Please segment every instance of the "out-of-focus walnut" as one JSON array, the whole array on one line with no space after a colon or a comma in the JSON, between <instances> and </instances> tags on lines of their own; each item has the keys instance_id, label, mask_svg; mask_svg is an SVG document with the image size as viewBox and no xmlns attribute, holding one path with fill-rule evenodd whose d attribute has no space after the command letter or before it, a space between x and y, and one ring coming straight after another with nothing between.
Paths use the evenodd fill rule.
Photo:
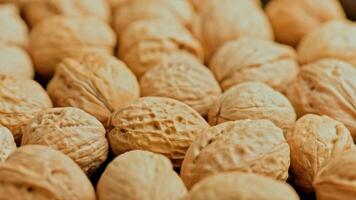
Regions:
<instances>
[{"instance_id":1,"label":"out-of-focus walnut","mask_svg":"<svg viewBox=\"0 0 356 200\"><path fill-rule=\"evenodd\" d=\"M178 175L173 169L171 162L164 156L145 151L135 150L123 154L115 158L107 167L100 179L97 188L98 200L105 200L119 199L132 200L168 200L166 199L174 200L178 200L185 196L187 192L183 182Z\"/></svg>"},{"instance_id":2,"label":"out-of-focus walnut","mask_svg":"<svg viewBox=\"0 0 356 200\"><path fill-rule=\"evenodd\" d=\"M200 44L184 27L177 23L173 23L169 21L153 19L154 20L141 20L133 23L122 33L120 40L119 57L128 64L128 65L136 75L141 76L149 69L158 64L170 54L181 51L190 53L198 58L203 59L203 51Z\"/></svg>"},{"instance_id":3,"label":"out-of-focus walnut","mask_svg":"<svg viewBox=\"0 0 356 200\"><path fill-rule=\"evenodd\" d=\"M45 200L49 199L64 200L95 200L95 191L89 180L83 172L71 159L60 152L44 146L28 145L19 148L12 153L3 164L0 165L0 199L22 200L27 199Z\"/></svg>"},{"instance_id":4,"label":"out-of-focus walnut","mask_svg":"<svg viewBox=\"0 0 356 200\"><path fill-rule=\"evenodd\" d=\"M284 91L297 75L299 68L296 60L297 56L294 50L290 47L265 40L254 38L243 38L227 42L216 52L212 58L209 66L215 75L223 90L225 90L237 84L248 81L260 81L269 85L279 91Z\"/></svg>"},{"instance_id":5,"label":"out-of-focus walnut","mask_svg":"<svg viewBox=\"0 0 356 200\"><path fill-rule=\"evenodd\" d=\"M14 140L14 138L11 132L6 128L0 125L0 163L4 162L7 157L16 149L16 144Z\"/></svg>"},{"instance_id":6,"label":"out-of-focus walnut","mask_svg":"<svg viewBox=\"0 0 356 200\"><path fill-rule=\"evenodd\" d=\"M275 33L276 39L279 42L291 45L296 46L303 37L305 35L325 22L337 19L345 19L345 14L338 0L292 0L294 1L286 0L273 0L268 3L266 8L266 12L269 18Z\"/></svg>"},{"instance_id":7,"label":"out-of-focus walnut","mask_svg":"<svg viewBox=\"0 0 356 200\"><path fill-rule=\"evenodd\" d=\"M0 75L0 125L7 127L13 134L16 141L19 142L21 139L23 126L27 124L30 119L38 112L48 108L52 107L51 101L45 90L36 82L32 80L12 77Z\"/></svg>"},{"instance_id":8,"label":"out-of-focus walnut","mask_svg":"<svg viewBox=\"0 0 356 200\"><path fill-rule=\"evenodd\" d=\"M326 115L341 122L348 127L353 137L356 138L356 67L342 61L331 59L323 59L313 63L302 67L302 68L297 78L287 92L287 94L298 114L300 116L307 113L313 113L322 115Z\"/></svg>"},{"instance_id":9,"label":"out-of-focus walnut","mask_svg":"<svg viewBox=\"0 0 356 200\"><path fill-rule=\"evenodd\" d=\"M0 74L14 76L26 78L33 78L34 74L34 71L31 59L27 52L20 48L19 47L0 44Z\"/></svg>"},{"instance_id":10,"label":"out-of-focus walnut","mask_svg":"<svg viewBox=\"0 0 356 200\"><path fill-rule=\"evenodd\" d=\"M165 155L173 161L174 166L180 166L181 162L184 158L186 151L194 139L205 129L209 127L207 123L195 110L183 103L172 99L161 97L144 97L137 100L125 107L115 112L111 118L111 123L112 129L108 134L111 150L117 155L132 150L146 150Z\"/></svg>"},{"instance_id":11,"label":"out-of-focus walnut","mask_svg":"<svg viewBox=\"0 0 356 200\"><path fill-rule=\"evenodd\" d=\"M220 3L218 2L222 0L189 0L190 2L197 11L201 10L202 9L207 6L211 6L212 3ZM249 1L255 3L256 6L260 6L262 5L260 0L243 0L245 1ZM119 1L121 0L117 0ZM238 0L234 0L236 1Z\"/></svg>"},{"instance_id":12,"label":"out-of-focus walnut","mask_svg":"<svg viewBox=\"0 0 356 200\"><path fill-rule=\"evenodd\" d=\"M33 28L30 35L30 51L36 68L36 72L42 76L49 77L54 73L55 66L64 58L78 55L82 53L90 52L112 54L116 41L115 34L107 24L98 19L90 17L79 17L55 16L43 21Z\"/></svg>"},{"instance_id":13,"label":"out-of-focus walnut","mask_svg":"<svg viewBox=\"0 0 356 200\"><path fill-rule=\"evenodd\" d=\"M206 130L196 138L188 150L183 161L181 171L181 177L188 188L191 188L195 183L208 176L221 172L232 171L251 172L267 176L279 180L285 181L288 177L288 171L290 163L290 150L288 144L285 139L282 130L274 125L270 120L240 120L232 122L227 122L210 128Z\"/></svg>"},{"instance_id":14,"label":"out-of-focus walnut","mask_svg":"<svg viewBox=\"0 0 356 200\"><path fill-rule=\"evenodd\" d=\"M127 68L125 64L114 57L109 55L89 53L80 56L76 58L68 58L59 63L57 67L53 78L48 85L47 90L55 106L71 106L80 108L93 115L105 125L106 125L109 118L112 112L126 104L132 100L139 97L140 91L138 81L132 72Z\"/></svg>"},{"instance_id":15,"label":"out-of-focus walnut","mask_svg":"<svg viewBox=\"0 0 356 200\"><path fill-rule=\"evenodd\" d=\"M312 183L317 172L331 159L340 155L349 150L354 149L354 144L350 133L346 127L341 123L328 117L309 114L299 119L292 130L288 133L286 138L291 150L291 170L293 174L294 181L296 185L306 192L312 192Z\"/></svg>"},{"instance_id":16,"label":"out-of-focus walnut","mask_svg":"<svg viewBox=\"0 0 356 200\"><path fill-rule=\"evenodd\" d=\"M251 200L300 200L297 194L293 188L287 184L267 177L255 174L250 173L232 172L225 172L223 173L219 173L203 180L195 185L184 199L185 200L214 200L218 199L223 200L234 200L238 199Z\"/></svg>"},{"instance_id":17,"label":"out-of-focus walnut","mask_svg":"<svg viewBox=\"0 0 356 200\"><path fill-rule=\"evenodd\" d=\"M83 170L85 172L90 175L105 161L108 155L108 142L105 136L106 132L104 127L96 118L77 108L69 107L63 108L54 108L38 113L27 125L24 129L21 145L45 145L58 150L67 155L77 163Z\"/></svg>"},{"instance_id":18,"label":"out-of-focus walnut","mask_svg":"<svg viewBox=\"0 0 356 200\"><path fill-rule=\"evenodd\" d=\"M222 92L219 85L210 71L195 58L186 53L181 53L177 54L174 54L170 56L163 62L151 69L147 71L140 81L143 96L159 96L172 98L183 102L192 107L202 115L207 115L209 109Z\"/></svg>"}]
</instances>

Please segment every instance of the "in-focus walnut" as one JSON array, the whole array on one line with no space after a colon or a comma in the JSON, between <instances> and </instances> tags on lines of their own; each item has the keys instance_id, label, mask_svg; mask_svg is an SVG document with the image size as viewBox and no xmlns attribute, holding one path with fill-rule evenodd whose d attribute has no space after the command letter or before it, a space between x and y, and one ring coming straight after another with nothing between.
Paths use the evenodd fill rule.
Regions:
<instances>
[{"instance_id":1,"label":"in-focus walnut","mask_svg":"<svg viewBox=\"0 0 356 200\"><path fill-rule=\"evenodd\" d=\"M356 65L356 22L342 21L331 21L333 22L328 22L307 34L301 41L298 47L299 61L303 64L311 63L323 58L333 58L345 61Z\"/></svg>"},{"instance_id":2,"label":"in-focus walnut","mask_svg":"<svg viewBox=\"0 0 356 200\"><path fill-rule=\"evenodd\" d=\"M217 200L215 199L224 200L287 200L300 200L297 194L293 188L287 184L267 177L255 174L250 173L232 172L224 172L207 178L196 184L189 193L183 200Z\"/></svg>"},{"instance_id":3,"label":"in-focus walnut","mask_svg":"<svg viewBox=\"0 0 356 200\"><path fill-rule=\"evenodd\" d=\"M60 152L44 146L34 145L28 145L19 148L12 153L3 164L0 165L0 199L22 200L27 199L46 200L50 199L61 200L95 200L95 191L90 181L80 168L68 157Z\"/></svg>"},{"instance_id":4,"label":"in-focus walnut","mask_svg":"<svg viewBox=\"0 0 356 200\"><path fill-rule=\"evenodd\" d=\"M57 67L53 79L48 83L47 90L55 106L71 106L81 108L94 116L106 126L111 113L115 110L125 105L132 100L139 97L140 91L139 85L137 80L133 73L129 70L125 64L114 57L109 55L89 53L77 57L64 59Z\"/></svg>"},{"instance_id":5,"label":"in-focus walnut","mask_svg":"<svg viewBox=\"0 0 356 200\"><path fill-rule=\"evenodd\" d=\"M293 129L288 133L286 138L291 150L291 173L292 171L295 184L305 192L312 192L312 183L316 174L329 160L342 154L347 151L354 149L354 144L350 133L346 127L341 123L328 117L309 114L300 118L296 123Z\"/></svg>"},{"instance_id":6,"label":"in-focus walnut","mask_svg":"<svg viewBox=\"0 0 356 200\"><path fill-rule=\"evenodd\" d=\"M212 58L209 66L215 75L223 90L226 90L235 85L248 81L260 81L269 85L279 91L284 91L297 75L299 68L297 61L296 62L297 56L294 50L290 47L265 40L247 37L227 42L218 50L216 52Z\"/></svg>"},{"instance_id":7,"label":"in-focus walnut","mask_svg":"<svg viewBox=\"0 0 356 200\"><path fill-rule=\"evenodd\" d=\"M165 155L173 161L174 166L180 166L181 162L184 158L186 151L194 139L205 129L209 127L207 123L195 110L183 103L172 99L161 97L143 97L114 113L111 119L112 130L108 133L108 137L112 151L117 155L132 150L146 150Z\"/></svg>"},{"instance_id":8,"label":"in-focus walnut","mask_svg":"<svg viewBox=\"0 0 356 200\"><path fill-rule=\"evenodd\" d=\"M326 115L341 122L348 127L354 139L356 138L356 68L350 64L339 60L329 59L323 59L313 63L302 67L302 68L297 78L287 92L288 96L299 116L308 113L313 113L322 115Z\"/></svg>"},{"instance_id":9,"label":"in-focus walnut","mask_svg":"<svg viewBox=\"0 0 356 200\"><path fill-rule=\"evenodd\" d=\"M173 167L169 159L161 155L145 151L135 150L123 154L115 158L107 167L100 179L97 188L98 200L126 199L124 200L178 200L185 196L187 192L183 182L178 175L173 169Z\"/></svg>"},{"instance_id":10,"label":"in-focus walnut","mask_svg":"<svg viewBox=\"0 0 356 200\"><path fill-rule=\"evenodd\" d=\"M19 47L0 44L0 74L14 76L26 78L33 78L34 74L34 71L31 59L27 52L20 48Z\"/></svg>"},{"instance_id":11,"label":"in-focus walnut","mask_svg":"<svg viewBox=\"0 0 356 200\"><path fill-rule=\"evenodd\" d=\"M84 172L90 175L105 161L108 155L108 142L105 136L106 132L104 127L96 118L77 108L69 107L63 108L54 108L38 113L24 128L21 145L45 145L58 150L67 155L77 163L82 168Z\"/></svg>"},{"instance_id":12,"label":"in-focus walnut","mask_svg":"<svg viewBox=\"0 0 356 200\"><path fill-rule=\"evenodd\" d=\"M35 114L45 109L53 107L51 101L45 90L36 82L32 80L12 77L0 75L0 124L8 128L13 134L16 141L19 142L22 136L22 129Z\"/></svg>"},{"instance_id":13,"label":"in-focus walnut","mask_svg":"<svg viewBox=\"0 0 356 200\"><path fill-rule=\"evenodd\" d=\"M173 98L189 105L202 115L207 115L209 109L221 93L221 90L218 83L211 72L195 58L186 53L180 53L178 54L174 54L170 56L163 62L151 69L147 71L140 81L141 88L143 96L157 96Z\"/></svg>"},{"instance_id":14,"label":"in-focus walnut","mask_svg":"<svg viewBox=\"0 0 356 200\"><path fill-rule=\"evenodd\" d=\"M30 51L36 68L36 72L42 76L49 77L54 73L55 66L64 58L79 55L77 54L88 52L112 54L116 41L115 34L107 24L98 19L90 17L78 17L58 16L54 16L43 21L33 28L30 35Z\"/></svg>"},{"instance_id":15,"label":"in-focus walnut","mask_svg":"<svg viewBox=\"0 0 356 200\"><path fill-rule=\"evenodd\" d=\"M141 76L149 69L161 62L167 55L181 51L190 53L198 58L203 59L203 51L200 44L184 27L177 23L173 23L169 21L153 19L154 20L142 20L132 23L123 33L120 38L121 45L120 43L119 55L128 65L137 76Z\"/></svg>"},{"instance_id":16,"label":"in-focus walnut","mask_svg":"<svg viewBox=\"0 0 356 200\"><path fill-rule=\"evenodd\" d=\"M6 128L0 125L0 163L4 162L9 155L17 148L15 143L14 138L11 132Z\"/></svg>"},{"instance_id":17,"label":"in-focus walnut","mask_svg":"<svg viewBox=\"0 0 356 200\"><path fill-rule=\"evenodd\" d=\"M294 125L296 118L295 112L291 104L287 98L264 83L256 82L245 82L231 88L221 95L221 96L212 107L209 112L209 123L212 125L219 124L228 121L232 121L246 119L269 119L285 132Z\"/></svg>"},{"instance_id":18,"label":"in-focus walnut","mask_svg":"<svg viewBox=\"0 0 356 200\"><path fill-rule=\"evenodd\" d=\"M290 163L290 150L288 144L285 139L282 130L274 125L270 120L240 120L232 122L227 122L210 128L206 130L195 139L188 150L183 161L181 171L181 177L188 188L190 188L196 183L204 178L217 173L229 171L251 172L271 177L278 180L285 181L288 177L288 171Z\"/></svg>"},{"instance_id":19,"label":"in-focus walnut","mask_svg":"<svg viewBox=\"0 0 356 200\"><path fill-rule=\"evenodd\" d=\"M339 1L337 0L292 0L294 1L286 0L274 0L269 2L266 8L266 12L269 18L275 33L276 39L279 42L294 46L296 46L303 37L305 35L317 27L326 22L337 19L345 19L345 14Z\"/></svg>"}]
</instances>

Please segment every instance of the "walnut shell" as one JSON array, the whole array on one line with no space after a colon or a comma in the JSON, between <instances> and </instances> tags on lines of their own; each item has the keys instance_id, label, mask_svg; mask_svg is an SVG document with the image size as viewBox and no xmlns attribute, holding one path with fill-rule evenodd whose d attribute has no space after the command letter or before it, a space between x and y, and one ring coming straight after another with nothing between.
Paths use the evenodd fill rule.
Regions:
<instances>
[{"instance_id":1,"label":"walnut shell","mask_svg":"<svg viewBox=\"0 0 356 200\"><path fill-rule=\"evenodd\" d=\"M146 72L144 76L141 78L140 83L143 96L157 96L173 98L189 105L202 115L207 115L209 109L222 92L219 85L210 71L195 58L188 54L173 54L164 61Z\"/></svg>"},{"instance_id":2,"label":"walnut shell","mask_svg":"<svg viewBox=\"0 0 356 200\"><path fill-rule=\"evenodd\" d=\"M4 162L9 155L17 148L15 143L14 138L11 132L6 128L0 125L0 163Z\"/></svg>"},{"instance_id":3,"label":"walnut shell","mask_svg":"<svg viewBox=\"0 0 356 200\"><path fill-rule=\"evenodd\" d=\"M142 20L132 23L123 33L120 38L120 42L119 57L128 64L131 69L137 76L141 76L149 69L156 65L169 55L181 51L190 53L198 58L203 59L203 50L199 43L184 27L179 24L168 21L154 19L152 20Z\"/></svg>"},{"instance_id":4,"label":"walnut shell","mask_svg":"<svg viewBox=\"0 0 356 200\"><path fill-rule=\"evenodd\" d=\"M101 122L106 125L109 118L112 112L126 104L132 100L139 97L140 93L139 85L137 80L133 73L129 70L125 64L114 57L109 55L89 53L75 58L68 58L59 63L56 69L54 77L49 83L47 87L47 91L52 99L55 106L71 106L81 108L94 116Z\"/></svg>"},{"instance_id":5,"label":"walnut shell","mask_svg":"<svg viewBox=\"0 0 356 200\"><path fill-rule=\"evenodd\" d=\"M213 200L217 199L226 200L233 200L237 199L250 200L300 200L297 194L292 187L285 183L277 181L273 179L263 176L251 173L229 172L219 173L203 180L195 185L189 193L183 200Z\"/></svg>"},{"instance_id":6,"label":"walnut shell","mask_svg":"<svg viewBox=\"0 0 356 200\"><path fill-rule=\"evenodd\" d=\"M206 177L221 172L232 171L251 172L271 177L275 179L285 181L288 177L288 171L290 163L290 150L288 144L285 139L282 130L274 125L270 120L239 120L232 122L227 122L210 128L204 131L204 134L199 135L189 148L182 164L181 173L181 177L188 188L190 188L196 183Z\"/></svg>"},{"instance_id":7,"label":"walnut shell","mask_svg":"<svg viewBox=\"0 0 356 200\"><path fill-rule=\"evenodd\" d=\"M19 148L15 151L7 158L6 162L0 165L0 199L22 200L27 199L46 200L50 199L61 200L95 200L95 194L94 189L89 180L79 167L68 157L60 152L44 146L32 145L28 145Z\"/></svg>"},{"instance_id":8,"label":"walnut shell","mask_svg":"<svg viewBox=\"0 0 356 200\"><path fill-rule=\"evenodd\" d=\"M260 39L247 37L227 42L216 52L212 58L209 66L223 89L226 90L235 85L248 81L260 81L269 85L279 91L284 91L297 75L299 68L297 61L296 62L297 56L295 52L291 47L274 43L275 42Z\"/></svg>"},{"instance_id":9,"label":"walnut shell","mask_svg":"<svg viewBox=\"0 0 356 200\"><path fill-rule=\"evenodd\" d=\"M298 114L301 115L308 113L315 113L321 115L326 115L341 122L348 127L353 137L356 138L356 69L354 66L342 61L331 59L323 59L314 63L304 66L301 70L297 78L287 92L287 94Z\"/></svg>"},{"instance_id":10,"label":"walnut shell","mask_svg":"<svg viewBox=\"0 0 356 200\"><path fill-rule=\"evenodd\" d=\"M345 152L354 149L354 144L350 133L346 127L341 123L326 116L321 116L309 114L300 118L296 123L294 127L287 136L287 141L291 150L291 171L293 174L295 184L306 192L312 192L312 183L318 171L333 158L339 156Z\"/></svg>"},{"instance_id":11,"label":"walnut shell","mask_svg":"<svg viewBox=\"0 0 356 200\"><path fill-rule=\"evenodd\" d=\"M108 133L108 137L112 151L117 155L132 150L146 150L165 155L172 160L175 166L179 166L184 157L186 151L194 139L200 134L202 130L210 127L206 122L195 110L183 103L172 99L161 97L143 97L114 113L111 119L112 130Z\"/></svg>"},{"instance_id":12,"label":"walnut shell","mask_svg":"<svg viewBox=\"0 0 356 200\"><path fill-rule=\"evenodd\" d=\"M123 154L115 158L107 167L100 179L97 188L98 200L105 200L119 199L132 200L168 200L166 199L174 200L178 200L185 196L187 192L183 182L174 170L170 161L164 156L145 151L135 150Z\"/></svg>"},{"instance_id":13,"label":"walnut shell","mask_svg":"<svg viewBox=\"0 0 356 200\"><path fill-rule=\"evenodd\" d=\"M20 48L15 46L11 46L0 44L0 74L14 76L16 76L30 79L34 77L34 70L32 62L30 57L27 52Z\"/></svg>"},{"instance_id":14,"label":"walnut shell","mask_svg":"<svg viewBox=\"0 0 356 200\"><path fill-rule=\"evenodd\" d=\"M198 11L205 8L206 6L210 6L215 5L212 3L220 3L218 2L222 0L190 0L190 2L197 11ZM244 0L246 1L255 3L256 6L262 6L261 1L259 0ZM121 0L117 0L119 1ZM234 0L236 1L238 0Z\"/></svg>"},{"instance_id":15,"label":"walnut shell","mask_svg":"<svg viewBox=\"0 0 356 200\"><path fill-rule=\"evenodd\" d=\"M30 51L36 68L36 72L45 77L50 77L54 72L55 66L64 58L78 55L81 53L90 52L112 54L116 41L115 34L108 25L98 19L89 17L78 17L58 16L54 16L43 21L33 28L30 35Z\"/></svg>"},{"instance_id":16,"label":"walnut shell","mask_svg":"<svg viewBox=\"0 0 356 200\"><path fill-rule=\"evenodd\" d=\"M24 129L21 145L45 145L58 150L67 155L77 163L82 168L84 172L90 175L105 161L108 155L108 142L105 136L106 132L102 124L92 116L77 108L69 107L63 108L54 108L38 113L27 125Z\"/></svg>"}]
</instances>

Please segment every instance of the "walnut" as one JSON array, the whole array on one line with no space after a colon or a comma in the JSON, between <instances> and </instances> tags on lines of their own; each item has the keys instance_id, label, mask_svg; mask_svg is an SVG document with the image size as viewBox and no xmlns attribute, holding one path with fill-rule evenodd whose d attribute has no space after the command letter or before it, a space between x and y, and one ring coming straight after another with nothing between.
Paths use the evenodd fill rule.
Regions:
<instances>
[{"instance_id":1,"label":"walnut","mask_svg":"<svg viewBox=\"0 0 356 200\"><path fill-rule=\"evenodd\" d=\"M5 163L0 165L0 199L6 199L19 200L30 199L43 200L47 199L66 200L95 200L95 191L89 180L79 167L68 157L60 152L44 146L28 145L15 150L8 158Z\"/></svg>"},{"instance_id":2,"label":"walnut","mask_svg":"<svg viewBox=\"0 0 356 200\"><path fill-rule=\"evenodd\" d=\"M98 200L105 200L119 199L132 200L138 200L136 199L148 200L152 199L159 200L178 200L185 196L187 192L183 182L174 170L170 161L164 156L145 151L135 150L123 154L115 158L107 167L100 179L97 188Z\"/></svg>"},{"instance_id":3,"label":"walnut","mask_svg":"<svg viewBox=\"0 0 356 200\"><path fill-rule=\"evenodd\" d=\"M288 176L288 171L290 163L290 150L288 144L285 139L282 130L274 125L270 120L240 120L232 122L227 122L210 128L204 131L204 134L199 135L189 148L182 163L181 176L187 187L190 188L200 180L208 176L221 172L232 171L251 172L271 177L278 180L285 181Z\"/></svg>"},{"instance_id":4,"label":"walnut","mask_svg":"<svg viewBox=\"0 0 356 200\"><path fill-rule=\"evenodd\" d=\"M101 54L88 53L75 58L68 58L59 63L54 76L47 86L47 90L55 106L71 106L81 108L94 116L105 125L113 111L123 106L132 100L139 97L140 91L138 82L133 73L129 70L125 64L114 57L109 55Z\"/></svg>"},{"instance_id":5,"label":"walnut","mask_svg":"<svg viewBox=\"0 0 356 200\"><path fill-rule=\"evenodd\" d=\"M190 1L194 8L198 11L205 8L206 6L210 6L214 4L212 3L220 3L218 2L222 0L190 0ZM244 0L247 1L255 3L256 6L260 6L262 5L260 0ZM116 0L119 1L121 0ZM236 1L238 0L234 0Z\"/></svg>"},{"instance_id":6,"label":"walnut","mask_svg":"<svg viewBox=\"0 0 356 200\"><path fill-rule=\"evenodd\" d=\"M108 142L105 136L106 132L103 126L96 118L77 108L69 107L63 108L54 108L38 113L27 125L24 129L21 145L45 145L58 150L67 155L77 163L83 170L85 172L90 175L105 161L108 155Z\"/></svg>"},{"instance_id":7,"label":"walnut","mask_svg":"<svg viewBox=\"0 0 356 200\"><path fill-rule=\"evenodd\" d=\"M137 100L125 107L115 112L111 118L111 123L112 129L108 134L111 150L117 155L132 150L146 150L165 155L173 161L174 166L179 166L184 157L186 151L194 139L205 129L209 127L207 123L195 110L183 103L172 99L161 97L144 97Z\"/></svg>"},{"instance_id":8,"label":"walnut","mask_svg":"<svg viewBox=\"0 0 356 200\"><path fill-rule=\"evenodd\" d=\"M297 75L299 68L296 60L297 56L294 50L290 47L265 40L247 37L227 42L218 50L212 58L209 66L217 78L223 90L226 90L234 85L248 81L259 81L264 82L279 91L284 91Z\"/></svg>"},{"instance_id":9,"label":"walnut","mask_svg":"<svg viewBox=\"0 0 356 200\"><path fill-rule=\"evenodd\" d=\"M15 150L16 150L16 144L14 140L14 138L11 132L6 128L0 125L0 163L4 162L7 157Z\"/></svg>"},{"instance_id":10,"label":"walnut","mask_svg":"<svg viewBox=\"0 0 356 200\"><path fill-rule=\"evenodd\" d=\"M24 78L33 78L34 74L34 71L32 62L27 52L20 48L19 47L0 44L0 74L14 76L16 76Z\"/></svg>"}]
</instances>

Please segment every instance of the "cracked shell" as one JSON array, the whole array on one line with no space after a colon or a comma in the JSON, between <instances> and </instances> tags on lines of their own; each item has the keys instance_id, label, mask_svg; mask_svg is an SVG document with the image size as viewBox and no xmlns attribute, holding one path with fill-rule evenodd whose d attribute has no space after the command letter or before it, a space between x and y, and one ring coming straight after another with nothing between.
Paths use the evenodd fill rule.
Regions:
<instances>
[{"instance_id":1,"label":"cracked shell","mask_svg":"<svg viewBox=\"0 0 356 200\"><path fill-rule=\"evenodd\" d=\"M26 51L18 47L14 46L0 44L0 61L1 59L0 68L0 74L19 77L32 79L34 76L34 70L32 62L30 57Z\"/></svg>"},{"instance_id":2,"label":"cracked shell","mask_svg":"<svg viewBox=\"0 0 356 200\"><path fill-rule=\"evenodd\" d=\"M0 163L3 163L10 154L17 148L15 143L14 138L11 132L6 128L0 125Z\"/></svg>"}]
</instances>

